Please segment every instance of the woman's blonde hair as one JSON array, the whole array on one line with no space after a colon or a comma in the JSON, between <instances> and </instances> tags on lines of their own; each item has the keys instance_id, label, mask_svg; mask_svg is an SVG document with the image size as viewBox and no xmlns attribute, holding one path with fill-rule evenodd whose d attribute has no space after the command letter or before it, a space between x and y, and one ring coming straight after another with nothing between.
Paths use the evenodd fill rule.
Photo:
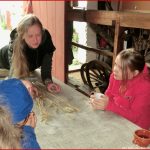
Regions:
<instances>
[{"instance_id":1,"label":"woman's blonde hair","mask_svg":"<svg viewBox=\"0 0 150 150\"><path fill-rule=\"evenodd\" d=\"M24 53L24 49L26 44L24 39L23 38L25 34L28 30L28 28L34 25L38 25L41 29L42 32L43 27L40 21L36 16L32 14L27 14L29 15L25 15L21 21L19 23L17 29L17 35L15 40L13 44L13 48L12 63L12 69L13 73L12 71L13 76L19 78L23 78L29 76L29 69L27 61L27 59Z\"/></svg>"},{"instance_id":2,"label":"woman's blonde hair","mask_svg":"<svg viewBox=\"0 0 150 150\"><path fill-rule=\"evenodd\" d=\"M20 149L21 147L20 142L21 138L21 134L22 134L20 129L14 126L12 122L10 112L8 108L4 105L0 104L0 149ZM1 96L0 99L2 99Z\"/></svg>"}]
</instances>

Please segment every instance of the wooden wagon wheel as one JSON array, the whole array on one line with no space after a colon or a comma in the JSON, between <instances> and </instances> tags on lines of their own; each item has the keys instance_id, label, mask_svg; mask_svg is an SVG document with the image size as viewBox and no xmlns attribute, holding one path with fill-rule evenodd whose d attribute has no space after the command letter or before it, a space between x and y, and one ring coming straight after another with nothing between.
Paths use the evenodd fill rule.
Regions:
<instances>
[{"instance_id":1,"label":"wooden wagon wheel","mask_svg":"<svg viewBox=\"0 0 150 150\"><path fill-rule=\"evenodd\" d=\"M86 69L87 63L85 63L81 66L80 73L81 77L84 84L88 85L87 79L86 76Z\"/></svg>"},{"instance_id":2,"label":"wooden wagon wheel","mask_svg":"<svg viewBox=\"0 0 150 150\"><path fill-rule=\"evenodd\" d=\"M91 89L92 90L93 90L98 87L100 91L100 92L104 93L108 85L110 73L111 73L111 67L107 64L101 61L97 60L92 60L94 61L89 61L91 62L87 63L86 68L86 76L88 84Z\"/></svg>"}]
</instances>

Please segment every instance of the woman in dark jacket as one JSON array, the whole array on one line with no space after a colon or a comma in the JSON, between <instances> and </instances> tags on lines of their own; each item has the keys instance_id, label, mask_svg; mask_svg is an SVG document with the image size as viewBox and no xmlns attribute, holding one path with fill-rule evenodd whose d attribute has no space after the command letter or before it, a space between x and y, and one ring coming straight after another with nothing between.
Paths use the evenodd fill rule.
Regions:
<instances>
[{"instance_id":1,"label":"woman in dark jacket","mask_svg":"<svg viewBox=\"0 0 150 150\"><path fill-rule=\"evenodd\" d=\"M60 92L60 86L52 81L52 77L51 73L52 67L52 61L53 53L55 49L55 47L53 44L50 33L49 34L48 30L44 29L39 19L34 15L33 14L29 14L29 15L24 16L22 20L19 22L18 27L11 32L10 36L11 40L9 44L0 49L0 68L3 68L10 69L10 76L13 77L20 78L24 78L29 77L30 72L33 71L38 68L41 67L41 77L43 82L47 87L48 91L55 92Z\"/></svg>"}]
</instances>

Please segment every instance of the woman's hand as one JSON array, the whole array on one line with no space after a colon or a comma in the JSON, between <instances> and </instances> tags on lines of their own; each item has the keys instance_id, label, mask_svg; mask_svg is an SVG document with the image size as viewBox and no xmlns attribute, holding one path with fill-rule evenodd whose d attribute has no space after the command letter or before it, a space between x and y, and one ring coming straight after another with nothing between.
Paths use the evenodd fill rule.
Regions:
<instances>
[{"instance_id":1,"label":"woman's hand","mask_svg":"<svg viewBox=\"0 0 150 150\"><path fill-rule=\"evenodd\" d=\"M34 112L31 112L29 115L28 119L25 125L30 126L33 128L37 127L36 126L37 120L37 118Z\"/></svg>"},{"instance_id":2,"label":"woman's hand","mask_svg":"<svg viewBox=\"0 0 150 150\"><path fill-rule=\"evenodd\" d=\"M96 99L95 95L92 94L90 97L90 103L94 109L105 110L106 107L108 103L109 99L106 95L102 95L99 99Z\"/></svg>"},{"instance_id":3,"label":"woman's hand","mask_svg":"<svg viewBox=\"0 0 150 150\"><path fill-rule=\"evenodd\" d=\"M30 81L26 80L21 80L23 84L24 84L32 98L34 99L39 96L39 94L38 90Z\"/></svg>"},{"instance_id":4,"label":"woman's hand","mask_svg":"<svg viewBox=\"0 0 150 150\"><path fill-rule=\"evenodd\" d=\"M49 82L47 85L47 90L50 92L55 93L59 93L61 91L61 87L57 84L52 82Z\"/></svg>"}]
</instances>

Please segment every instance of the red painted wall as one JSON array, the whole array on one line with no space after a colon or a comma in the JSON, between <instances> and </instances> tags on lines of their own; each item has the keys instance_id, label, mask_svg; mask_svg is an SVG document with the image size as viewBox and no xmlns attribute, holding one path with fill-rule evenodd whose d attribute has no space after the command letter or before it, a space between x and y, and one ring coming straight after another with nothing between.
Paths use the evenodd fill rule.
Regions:
<instances>
[{"instance_id":1,"label":"red painted wall","mask_svg":"<svg viewBox=\"0 0 150 150\"><path fill-rule=\"evenodd\" d=\"M52 72L53 76L60 80L64 82L65 80L65 58L64 53L65 55L64 40L64 33L65 15L65 2L63 1L32 1L33 11L34 14L38 16L42 23L44 27L48 29L51 34L53 42L56 48L53 59L53 65Z\"/></svg>"}]
</instances>

